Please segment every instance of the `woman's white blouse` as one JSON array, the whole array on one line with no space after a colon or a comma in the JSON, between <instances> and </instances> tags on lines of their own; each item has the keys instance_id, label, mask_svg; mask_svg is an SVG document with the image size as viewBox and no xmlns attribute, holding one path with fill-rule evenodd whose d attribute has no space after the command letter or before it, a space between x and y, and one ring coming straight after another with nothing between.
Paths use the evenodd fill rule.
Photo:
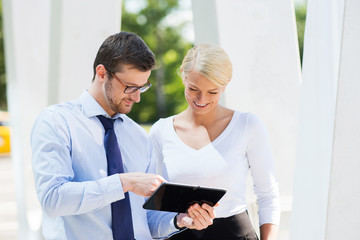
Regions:
<instances>
[{"instance_id":1,"label":"woman's white blouse","mask_svg":"<svg viewBox=\"0 0 360 240\"><path fill-rule=\"evenodd\" d=\"M280 212L278 186L274 172L274 166L268 136L265 128L261 121L253 114L235 111L231 121L224 131L212 142L198 150L192 148L185 144L178 136L173 127L173 116L163 119L161 119L152 126L150 133L154 148L152 157L156 165L157 173L165 177L168 181L173 182L221 188L228 190L225 196L220 200L219 205L216 209L216 217L228 217L242 212L247 209L245 195L247 175L250 169L254 184L254 190L257 197L259 220L260 225L267 223L279 224Z\"/></svg>"}]
</instances>

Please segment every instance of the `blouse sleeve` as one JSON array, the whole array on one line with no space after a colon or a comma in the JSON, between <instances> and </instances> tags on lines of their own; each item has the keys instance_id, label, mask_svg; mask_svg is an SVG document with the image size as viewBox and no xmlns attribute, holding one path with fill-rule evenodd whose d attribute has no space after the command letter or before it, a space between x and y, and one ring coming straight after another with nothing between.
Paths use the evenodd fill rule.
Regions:
<instances>
[{"instance_id":1,"label":"blouse sleeve","mask_svg":"<svg viewBox=\"0 0 360 240\"><path fill-rule=\"evenodd\" d=\"M249 114L247 121L247 133L248 141L247 154L248 162L254 184L254 191L257 196L259 221L260 227L262 224L269 223L279 225L280 217L280 206L278 185L275 174L274 164L267 132L264 125L255 115Z\"/></svg>"}]
</instances>

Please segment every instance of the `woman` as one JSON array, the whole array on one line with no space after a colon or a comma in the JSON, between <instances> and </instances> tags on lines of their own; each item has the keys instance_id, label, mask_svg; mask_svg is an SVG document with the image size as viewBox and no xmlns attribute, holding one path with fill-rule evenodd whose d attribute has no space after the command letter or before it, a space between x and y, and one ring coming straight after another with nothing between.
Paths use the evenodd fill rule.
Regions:
<instances>
[{"instance_id":1,"label":"woman","mask_svg":"<svg viewBox=\"0 0 360 240\"><path fill-rule=\"evenodd\" d=\"M232 76L232 65L227 55L223 49L217 46L208 44L200 44L189 50L183 61L180 71L185 89L185 97L188 104L187 109L177 115L160 120L151 127L150 133L154 146L154 151L153 155L157 163L157 171L169 181L189 184L223 188L228 191L220 201L216 210L216 218L213 224L204 230L198 231L188 229L170 239L214 239L218 240L223 239L229 240L236 239L258 239L249 219L246 206L245 193L246 180L249 169L252 175L259 211L259 219L261 240L267 240L276 239L277 229L280 214L278 188L274 173L273 162L267 134L264 126L255 115L232 110L224 107L219 104L220 97Z\"/></svg>"}]
</instances>

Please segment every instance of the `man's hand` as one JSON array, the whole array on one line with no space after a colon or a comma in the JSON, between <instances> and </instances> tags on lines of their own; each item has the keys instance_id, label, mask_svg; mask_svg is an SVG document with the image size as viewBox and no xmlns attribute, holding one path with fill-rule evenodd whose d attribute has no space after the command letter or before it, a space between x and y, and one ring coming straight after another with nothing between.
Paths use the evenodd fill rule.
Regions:
<instances>
[{"instance_id":1,"label":"man's hand","mask_svg":"<svg viewBox=\"0 0 360 240\"><path fill-rule=\"evenodd\" d=\"M209 204L202 204L201 208L198 204L197 204L193 204L188 210L188 214L182 213L180 213L177 217L176 222L177 226L181 228L186 227L190 229L202 230L213 224L213 220L215 217L215 213L214 208L208 205Z\"/></svg>"},{"instance_id":2,"label":"man's hand","mask_svg":"<svg viewBox=\"0 0 360 240\"><path fill-rule=\"evenodd\" d=\"M135 172L137 173L125 173L119 174L120 180L121 180L124 192L131 191L136 194L141 196L148 197L152 194L161 183L165 181L165 179L159 175L147 173Z\"/></svg>"}]
</instances>

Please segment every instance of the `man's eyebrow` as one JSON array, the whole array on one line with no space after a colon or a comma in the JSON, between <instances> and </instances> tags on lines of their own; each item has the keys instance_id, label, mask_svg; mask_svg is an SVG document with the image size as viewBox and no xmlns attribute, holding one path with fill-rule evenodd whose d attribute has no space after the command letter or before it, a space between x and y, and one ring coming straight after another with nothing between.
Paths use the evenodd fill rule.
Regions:
<instances>
[{"instance_id":1,"label":"man's eyebrow","mask_svg":"<svg viewBox=\"0 0 360 240\"><path fill-rule=\"evenodd\" d=\"M138 85L133 83L129 83L124 81L123 83L127 86L130 87L142 87L146 85L149 81L146 81L146 83L142 85Z\"/></svg>"}]
</instances>

